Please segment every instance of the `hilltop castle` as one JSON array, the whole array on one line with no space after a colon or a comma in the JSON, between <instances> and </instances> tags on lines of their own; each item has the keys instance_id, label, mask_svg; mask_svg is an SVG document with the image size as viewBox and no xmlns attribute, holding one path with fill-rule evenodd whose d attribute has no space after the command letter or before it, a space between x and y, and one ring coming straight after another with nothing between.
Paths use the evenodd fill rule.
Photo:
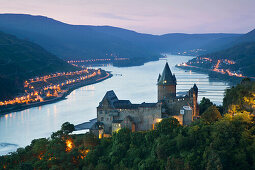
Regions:
<instances>
[{"instance_id":1,"label":"hilltop castle","mask_svg":"<svg viewBox=\"0 0 255 170\"><path fill-rule=\"evenodd\" d=\"M131 129L133 131L143 131L147 130L154 129L155 124L159 122L164 118L170 117L174 117L183 125L187 125L191 123L199 114L197 103L198 91L196 84L189 90L185 96L176 96L176 86L177 84L175 75L173 75L169 67L168 63L167 62L161 76L160 73L157 81L158 91L158 103L151 103L133 104L128 100L119 100L113 90L107 92L97 108L97 122L91 127L90 131L96 134L100 138L104 136L108 136L115 132L124 127Z\"/></svg>"}]
</instances>

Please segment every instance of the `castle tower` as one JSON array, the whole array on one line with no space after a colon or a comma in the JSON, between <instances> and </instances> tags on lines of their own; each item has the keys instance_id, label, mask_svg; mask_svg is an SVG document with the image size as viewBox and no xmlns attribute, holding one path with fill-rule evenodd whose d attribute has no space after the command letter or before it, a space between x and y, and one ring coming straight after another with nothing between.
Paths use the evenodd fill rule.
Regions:
<instances>
[{"instance_id":1,"label":"castle tower","mask_svg":"<svg viewBox=\"0 0 255 170\"><path fill-rule=\"evenodd\" d=\"M195 83L192 89L193 89L193 108L194 106L193 111L193 116L195 117L199 116L199 110L197 101L198 93L198 88Z\"/></svg>"},{"instance_id":2,"label":"castle tower","mask_svg":"<svg viewBox=\"0 0 255 170\"><path fill-rule=\"evenodd\" d=\"M173 76L169 67L168 63L166 63L166 64L163 71L162 75L159 74L158 81L157 80L158 90L158 101L167 100L172 99L176 97L176 78L174 74Z\"/></svg>"}]
</instances>

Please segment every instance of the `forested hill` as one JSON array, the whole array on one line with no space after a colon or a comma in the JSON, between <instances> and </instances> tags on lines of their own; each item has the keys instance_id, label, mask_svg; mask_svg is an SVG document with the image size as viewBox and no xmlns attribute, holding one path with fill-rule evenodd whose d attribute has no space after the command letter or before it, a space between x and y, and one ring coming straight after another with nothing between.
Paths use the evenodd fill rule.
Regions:
<instances>
[{"instance_id":1,"label":"forested hill","mask_svg":"<svg viewBox=\"0 0 255 170\"><path fill-rule=\"evenodd\" d=\"M204 56L211 58L215 61L216 61L219 59L228 59L233 61L236 63L233 65L229 65L229 67L231 70L238 71L238 70L246 76L255 77L255 42L252 42L248 43L242 43L234 46L225 50L220 51L213 53L205 55Z\"/></svg>"},{"instance_id":2,"label":"forested hill","mask_svg":"<svg viewBox=\"0 0 255 170\"><path fill-rule=\"evenodd\" d=\"M237 38L226 45L220 47L221 49L214 52L209 52L192 59L188 62L187 63L192 66L199 67L197 68L209 69L213 71L233 77L241 77L245 76L250 77L254 79L255 77L255 41L255 29ZM219 75L218 73L216 77ZM215 77L215 74L211 74L214 75ZM224 79L226 78L225 76Z\"/></svg>"},{"instance_id":3,"label":"forested hill","mask_svg":"<svg viewBox=\"0 0 255 170\"><path fill-rule=\"evenodd\" d=\"M0 32L0 93L0 101L11 97L21 90L22 90L23 86L24 80L36 76L45 75L49 73L68 71L75 70L76 68L62 60L46 51L41 47L35 44L28 41L18 39L14 36Z\"/></svg>"},{"instance_id":4,"label":"forested hill","mask_svg":"<svg viewBox=\"0 0 255 170\"><path fill-rule=\"evenodd\" d=\"M109 26L70 25L42 16L35 16L19 14L0 14L0 30L16 35L16 36L30 40L44 47L45 49L62 58L74 57L79 58L79 57L86 58L105 58L112 54L120 57L135 58L142 58L146 60L159 57L159 54L163 52L172 52L195 49L200 48L217 41L217 43L222 42L223 44L240 36L240 34L173 34L157 35L143 34L128 30Z\"/></svg>"},{"instance_id":5,"label":"forested hill","mask_svg":"<svg viewBox=\"0 0 255 170\"><path fill-rule=\"evenodd\" d=\"M177 170L241 170L254 170L255 166L255 126L254 122L255 104L255 83L245 79L241 84L226 91L226 95L223 102L226 112L220 113L217 107L212 104L207 106L200 119L195 120L190 126L181 126L177 119L171 118L163 119L160 123L156 125L156 129L144 132L132 132L128 129L122 129L109 138L98 139L91 133L76 135L69 134L74 130L74 126L67 122L63 124L60 130L52 134L50 138L44 138L33 140L30 145L24 148L20 148L15 152L10 155L0 156L0 168L11 169L24 169L28 170L39 169L85 169L94 170L117 169L152 170L156 169Z\"/></svg>"}]
</instances>

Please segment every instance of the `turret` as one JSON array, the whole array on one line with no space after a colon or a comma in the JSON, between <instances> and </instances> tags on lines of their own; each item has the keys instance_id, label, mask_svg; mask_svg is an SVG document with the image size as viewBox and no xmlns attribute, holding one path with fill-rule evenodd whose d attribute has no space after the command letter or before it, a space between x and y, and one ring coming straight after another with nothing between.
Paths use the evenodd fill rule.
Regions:
<instances>
[{"instance_id":1,"label":"turret","mask_svg":"<svg viewBox=\"0 0 255 170\"><path fill-rule=\"evenodd\" d=\"M198 115L199 117L199 110L197 101L198 93L198 87L196 85L195 83L192 89L193 93L192 95L193 97L193 108L194 106L193 111L193 116L197 117Z\"/></svg>"},{"instance_id":2,"label":"turret","mask_svg":"<svg viewBox=\"0 0 255 170\"><path fill-rule=\"evenodd\" d=\"M167 100L172 99L176 97L176 79L175 75L173 75L167 62L162 73L162 75L159 75L157 84L158 86L158 101Z\"/></svg>"},{"instance_id":3,"label":"turret","mask_svg":"<svg viewBox=\"0 0 255 170\"><path fill-rule=\"evenodd\" d=\"M197 97L198 94L198 88L196 84L194 84L193 89L194 92Z\"/></svg>"}]
</instances>

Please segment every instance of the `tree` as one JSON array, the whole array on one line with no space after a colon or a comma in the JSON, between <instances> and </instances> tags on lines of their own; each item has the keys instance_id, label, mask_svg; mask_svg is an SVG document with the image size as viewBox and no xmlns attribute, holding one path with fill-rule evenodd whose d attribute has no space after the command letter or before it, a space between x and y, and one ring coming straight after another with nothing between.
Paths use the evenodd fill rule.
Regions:
<instances>
[{"instance_id":1,"label":"tree","mask_svg":"<svg viewBox=\"0 0 255 170\"><path fill-rule=\"evenodd\" d=\"M164 119L158 124L156 126L157 131L161 133L168 134L172 132L173 132L174 129L180 126L179 121L177 119L170 117L172 118L166 118Z\"/></svg>"},{"instance_id":2,"label":"tree","mask_svg":"<svg viewBox=\"0 0 255 170\"><path fill-rule=\"evenodd\" d=\"M209 107L213 105L213 104L210 100L210 99L203 97L199 105L199 112L201 116Z\"/></svg>"},{"instance_id":3,"label":"tree","mask_svg":"<svg viewBox=\"0 0 255 170\"><path fill-rule=\"evenodd\" d=\"M211 123L215 121L216 121L222 117L216 106L213 105L211 106L205 111L201 117L207 122Z\"/></svg>"},{"instance_id":4,"label":"tree","mask_svg":"<svg viewBox=\"0 0 255 170\"><path fill-rule=\"evenodd\" d=\"M74 125L69 123L70 122L66 122L62 124L61 129L63 132L63 133L67 135L67 134L72 133L75 129Z\"/></svg>"}]
</instances>

